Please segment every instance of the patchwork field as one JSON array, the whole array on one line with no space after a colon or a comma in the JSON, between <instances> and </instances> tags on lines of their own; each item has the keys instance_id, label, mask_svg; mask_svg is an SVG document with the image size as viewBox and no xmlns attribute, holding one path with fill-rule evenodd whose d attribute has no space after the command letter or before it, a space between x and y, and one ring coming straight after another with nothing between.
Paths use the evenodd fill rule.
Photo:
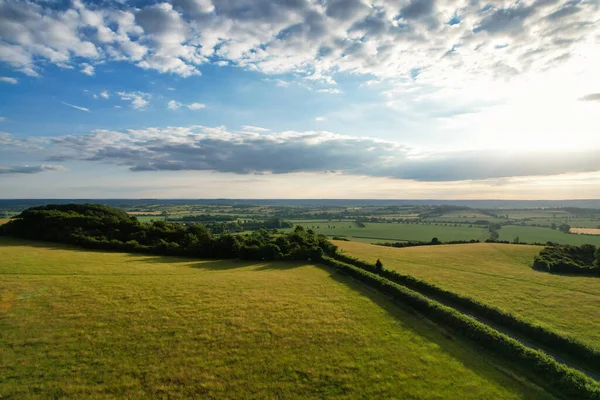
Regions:
<instances>
[{"instance_id":1,"label":"patchwork field","mask_svg":"<svg viewBox=\"0 0 600 400\"><path fill-rule=\"evenodd\" d=\"M319 397L492 399L509 398L550 398L544 392L508 374L458 339L443 336L436 326L390 303L386 299L340 275L315 266L289 263L252 263L236 261L204 261L176 258L76 250L65 246L0 238L0 395L4 398L141 398L158 397L181 398L278 398Z\"/></svg>"},{"instance_id":2,"label":"patchwork field","mask_svg":"<svg viewBox=\"0 0 600 400\"><path fill-rule=\"evenodd\" d=\"M471 244L394 248L349 242L337 241L335 243L346 253L366 261L375 262L377 258L381 259L385 267L420 278L446 289L477 299L486 303L506 310L525 319L545 325L559 332L573 336L592 345L600 347L600 278L564 276L534 271L529 265L542 247L533 246L483 243Z\"/></svg>"}]
</instances>

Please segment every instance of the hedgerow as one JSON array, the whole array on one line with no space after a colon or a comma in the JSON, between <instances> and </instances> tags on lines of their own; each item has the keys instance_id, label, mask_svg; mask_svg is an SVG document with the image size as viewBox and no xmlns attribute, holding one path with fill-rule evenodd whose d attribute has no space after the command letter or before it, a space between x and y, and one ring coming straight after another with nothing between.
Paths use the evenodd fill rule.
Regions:
<instances>
[{"instance_id":1,"label":"hedgerow","mask_svg":"<svg viewBox=\"0 0 600 400\"><path fill-rule=\"evenodd\" d=\"M565 355L577 361L588 369L600 372L600 350L571 337L562 335L548 328L522 319L501 309L491 306L476 300L441 288L435 285L409 275L402 274L396 271L387 269L377 269L375 265L338 252L331 253L331 257L338 260L352 265L372 273L425 295L459 308L479 318L508 329L517 334L528 338L539 345Z\"/></svg>"},{"instance_id":2,"label":"hedgerow","mask_svg":"<svg viewBox=\"0 0 600 400\"><path fill-rule=\"evenodd\" d=\"M449 307L445 306L401 285L395 283L385 278L355 266L341 262L332 258L324 256L322 263L352 277L405 304L410 306L432 320L445 326L467 338L483 346L497 355L509 361L516 363L526 370L542 379L547 386L570 399L600 399L600 384L582 373L557 362L542 352L527 347L515 340Z\"/></svg>"}]
</instances>

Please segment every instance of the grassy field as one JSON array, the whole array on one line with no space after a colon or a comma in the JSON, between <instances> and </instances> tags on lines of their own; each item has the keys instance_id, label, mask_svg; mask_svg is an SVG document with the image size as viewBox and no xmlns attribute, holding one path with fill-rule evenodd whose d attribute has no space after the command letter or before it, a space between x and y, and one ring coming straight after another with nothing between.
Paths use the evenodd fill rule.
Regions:
<instances>
[{"instance_id":1,"label":"grassy field","mask_svg":"<svg viewBox=\"0 0 600 400\"><path fill-rule=\"evenodd\" d=\"M374 262L377 258L381 259L385 267L420 278L444 288L482 301L486 303L506 310L525 319L545 325L565 334L570 335L600 348L600 278L578 277L555 275L535 271L529 267L535 255L540 251L541 247L531 246L486 243L414 247L402 249L348 242L338 241L335 243L345 252L366 261Z\"/></svg>"},{"instance_id":2,"label":"grassy field","mask_svg":"<svg viewBox=\"0 0 600 400\"><path fill-rule=\"evenodd\" d=\"M0 225L7 223L10 219L0 219Z\"/></svg>"},{"instance_id":3,"label":"grassy field","mask_svg":"<svg viewBox=\"0 0 600 400\"><path fill-rule=\"evenodd\" d=\"M565 244L577 245L586 244L600 245L600 236L579 235L573 234L566 234L559 231L546 228L523 226L504 226L498 231L501 240L507 240L511 241L518 236L520 241L528 243L535 243L533 242L545 243L549 241Z\"/></svg>"},{"instance_id":4,"label":"grassy field","mask_svg":"<svg viewBox=\"0 0 600 400\"><path fill-rule=\"evenodd\" d=\"M375 223L366 223L364 228L357 227L355 223L351 221L333 221L329 222L323 221L305 221L297 224L313 229L319 233L331 236L344 236L354 241L361 241L369 243L388 241L431 241L432 237L437 237L441 241L477 239L484 240L489 237L489 233L485 229L474 227L469 229L468 225L452 226L442 226L419 224Z\"/></svg>"},{"instance_id":5,"label":"grassy field","mask_svg":"<svg viewBox=\"0 0 600 400\"><path fill-rule=\"evenodd\" d=\"M289 263L256 264L232 261L204 261L129 254L92 252L32 242L20 242L0 237L0 397L5 398L168 398L421 398L451 399L550 398L547 394L505 372L458 339L443 335L434 325L389 303L386 299L344 277L315 266Z\"/></svg>"}]
</instances>

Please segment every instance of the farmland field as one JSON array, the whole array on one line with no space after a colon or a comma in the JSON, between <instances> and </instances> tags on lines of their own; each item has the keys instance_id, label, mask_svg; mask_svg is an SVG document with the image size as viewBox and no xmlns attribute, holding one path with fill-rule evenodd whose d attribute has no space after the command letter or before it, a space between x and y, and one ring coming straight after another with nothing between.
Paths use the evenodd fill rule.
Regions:
<instances>
[{"instance_id":1,"label":"farmland field","mask_svg":"<svg viewBox=\"0 0 600 400\"><path fill-rule=\"evenodd\" d=\"M477 299L487 304L498 307L533 322L548 326L554 330L577 338L596 347L600 347L600 279L596 278L554 275L533 270L529 265L542 247L521 245L495 244L486 243L395 248L340 241L334 242L346 253L366 261L373 262L380 257L385 267L426 280L448 290Z\"/></svg>"},{"instance_id":2,"label":"farmland field","mask_svg":"<svg viewBox=\"0 0 600 400\"><path fill-rule=\"evenodd\" d=\"M600 229L584 228L571 228L570 231L571 233L578 234L598 235L600 235Z\"/></svg>"},{"instance_id":3,"label":"farmland field","mask_svg":"<svg viewBox=\"0 0 600 400\"><path fill-rule=\"evenodd\" d=\"M0 238L0 381L0 396L11 398L108 398L121 397L218 398L373 397L394 398L550 398L545 393L507 373L457 338L445 337L434 325L390 303L386 299L340 275L315 266L298 263L256 263L236 261L203 261L179 258L86 251L59 245Z\"/></svg>"},{"instance_id":4,"label":"farmland field","mask_svg":"<svg viewBox=\"0 0 600 400\"><path fill-rule=\"evenodd\" d=\"M363 241L369 243L388 241L425 241L429 242L433 237L437 237L440 241L463 240L469 240L474 239L485 240L489 235L486 229L475 227L469 228L468 225L450 226L442 226L419 224L389 223L365 223L365 228L360 228L352 221L305 221L298 224L311 229L318 233L330 236L344 236L354 241Z\"/></svg>"},{"instance_id":5,"label":"farmland field","mask_svg":"<svg viewBox=\"0 0 600 400\"><path fill-rule=\"evenodd\" d=\"M549 241L564 244L576 245L587 244L600 245L600 237L571 234L566 234L559 231L546 228L523 226L503 226L498 232L500 235L500 240L506 240L511 241L518 236L521 242L530 243L545 243Z\"/></svg>"}]
</instances>

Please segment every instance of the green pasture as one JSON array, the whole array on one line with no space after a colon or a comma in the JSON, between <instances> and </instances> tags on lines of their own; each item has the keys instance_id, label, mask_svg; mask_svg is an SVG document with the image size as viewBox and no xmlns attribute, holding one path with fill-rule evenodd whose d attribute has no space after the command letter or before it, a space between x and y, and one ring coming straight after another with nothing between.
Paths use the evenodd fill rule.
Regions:
<instances>
[{"instance_id":1,"label":"green pasture","mask_svg":"<svg viewBox=\"0 0 600 400\"><path fill-rule=\"evenodd\" d=\"M394 241L429 241L436 236L440 241L467 240L475 239L484 240L489 237L489 232L485 229L474 226L470 228L463 224L456 227L452 226L437 225L394 223L365 223L365 228L360 228L352 221L344 221L314 221L294 222L307 228L313 229L316 232L330 236L344 236L353 241L375 242Z\"/></svg>"},{"instance_id":2,"label":"green pasture","mask_svg":"<svg viewBox=\"0 0 600 400\"><path fill-rule=\"evenodd\" d=\"M434 325L394 305L385 298L343 276L315 266L298 263L257 263L217 260L205 261L154 256L86 251L64 246L0 238L0 397L5 398L70 398L74 399L137 398L326 398L513 399L550 398L547 394L516 377L457 338L450 337Z\"/></svg>"},{"instance_id":3,"label":"green pasture","mask_svg":"<svg viewBox=\"0 0 600 400\"><path fill-rule=\"evenodd\" d=\"M600 278L565 276L534 271L530 266L534 257L543 248L538 246L486 243L395 248L348 242L336 241L335 243L346 253L366 261L375 263L377 257L381 259L385 267L417 277L451 291L471 297L519 316L527 320L547 326L558 332L575 337L594 346L600 347Z\"/></svg>"},{"instance_id":4,"label":"green pasture","mask_svg":"<svg viewBox=\"0 0 600 400\"><path fill-rule=\"evenodd\" d=\"M600 236L569 234L564 233L558 230L553 230L549 228L534 227L528 226L503 226L498 232L500 236L500 240L506 240L511 241L518 236L521 242L530 243L545 243L550 241L562 244L578 245L587 244L600 245Z\"/></svg>"}]
</instances>

